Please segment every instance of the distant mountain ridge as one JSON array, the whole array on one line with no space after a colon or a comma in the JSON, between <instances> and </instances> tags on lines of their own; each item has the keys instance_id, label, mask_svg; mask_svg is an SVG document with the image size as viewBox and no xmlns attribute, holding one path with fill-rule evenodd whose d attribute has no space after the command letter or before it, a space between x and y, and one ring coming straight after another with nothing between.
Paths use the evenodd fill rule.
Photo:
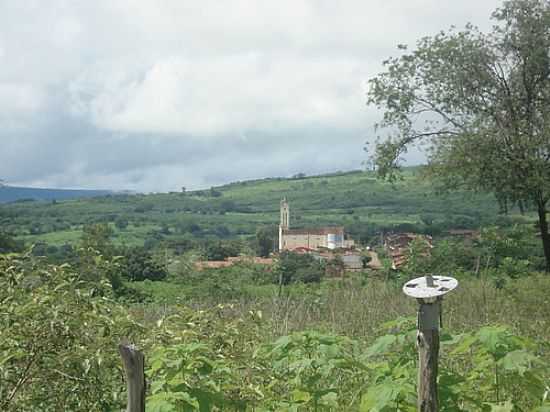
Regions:
<instances>
[{"instance_id":1,"label":"distant mountain ridge","mask_svg":"<svg viewBox=\"0 0 550 412\"><path fill-rule=\"evenodd\" d=\"M106 190L65 189L34 188L24 187L8 186L0 184L0 203L5 203L29 200L42 201L64 200L102 196L109 194L113 194L114 192Z\"/></svg>"}]
</instances>

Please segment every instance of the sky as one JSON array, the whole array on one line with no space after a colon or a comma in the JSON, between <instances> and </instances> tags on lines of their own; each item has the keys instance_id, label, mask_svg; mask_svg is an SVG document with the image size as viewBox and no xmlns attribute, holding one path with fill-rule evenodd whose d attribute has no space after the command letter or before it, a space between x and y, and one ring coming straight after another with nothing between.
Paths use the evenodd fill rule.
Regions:
<instances>
[{"instance_id":1,"label":"sky","mask_svg":"<svg viewBox=\"0 0 550 412\"><path fill-rule=\"evenodd\" d=\"M320 173L361 168L367 156L362 147L375 140L374 124L382 114L366 104L367 81L382 70L382 60L398 54L397 44L413 45L418 39L454 25L462 28L468 21L485 30L491 26L489 15L501 2L490 0L316 0L196 0L0 0L0 178L13 185L60 188L87 188L155 192L208 187L232 181L255 178ZM406 160L411 164L423 161L422 153L412 152Z\"/></svg>"}]
</instances>

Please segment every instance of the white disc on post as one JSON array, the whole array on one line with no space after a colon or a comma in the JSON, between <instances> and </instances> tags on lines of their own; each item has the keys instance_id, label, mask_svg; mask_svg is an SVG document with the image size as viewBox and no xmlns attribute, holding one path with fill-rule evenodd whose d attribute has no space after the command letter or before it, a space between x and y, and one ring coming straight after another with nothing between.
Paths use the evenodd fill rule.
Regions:
<instances>
[{"instance_id":1,"label":"white disc on post","mask_svg":"<svg viewBox=\"0 0 550 412\"><path fill-rule=\"evenodd\" d=\"M415 298L430 298L442 296L450 292L458 286L458 282L455 278L437 275L435 276L425 276L413 279L407 282L403 287L403 292L408 296Z\"/></svg>"}]
</instances>

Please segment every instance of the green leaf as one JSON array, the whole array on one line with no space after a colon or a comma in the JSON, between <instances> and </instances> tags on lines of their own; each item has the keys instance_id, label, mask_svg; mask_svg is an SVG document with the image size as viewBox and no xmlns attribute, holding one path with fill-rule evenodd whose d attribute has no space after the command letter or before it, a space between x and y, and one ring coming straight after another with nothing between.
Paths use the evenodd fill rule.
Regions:
<instances>
[{"instance_id":1,"label":"green leaf","mask_svg":"<svg viewBox=\"0 0 550 412\"><path fill-rule=\"evenodd\" d=\"M488 326L480 329L476 335L479 341L486 350L497 360L501 359L507 353L517 347L517 344L510 333L505 327L499 326Z\"/></svg>"},{"instance_id":2,"label":"green leaf","mask_svg":"<svg viewBox=\"0 0 550 412\"><path fill-rule=\"evenodd\" d=\"M158 399L149 399L146 404L146 410L149 412L174 412L177 410L175 406L172 403L165 399L160 398Z\"/></svg>"},{"instance_id":3,"label":"green leaf","mask_svg":"<svg viewBox=\"0 0 550 412\"><path fill-rule=\"evenodd\" d=\"M505 401L507 402L499 403L486 403L483 405L491 407L490 408L490 412L512 412L514 408L514 406L511 401Z\"/></svg>"},{"instance_id":4,"label":"green leaf","mask_svg":"<svg viewBox=\"0 0 550 412\"><path fill-rule=\"evenodd\" d=\"M311 396L309 392L307 392L299 390L294 390L292 394L292 398L294 402L296 402L307 403L311 398Z\"/></svg>"},{"instance_id":5,"label":"green leaf","mask_svg":"<svg viewBox=\"0 0 550 412\"><path fill-rule=\"evenodd\" d=\"M371 386L362 398L360 408L360 412L377 412L382 411L384 407L394 406L397 399L398 399L400 392L400 387L392 382L388 381L381 384Z\"/></svg>"},{"instance_id":6,"label":"green leaf","mask_svg":"<svg viewBox=\"0 0 550 412\"><path fill-rule=\"evenodd\" d=\"M364 356L369 357L380 355L387 353L391 346L395 344L397 340L397 337L393 335L386 335L379 337L366 351Z\"/></svg>"},{"instance_id":7,"label":"green leaf","mask_svg":"<svg viewBox=\"0 0 550 412\"><path fill-rule=\"evenodd\" d=\"M329 392L321 397L319 402L323 405L328 406L333 408L337 408L338 406L338 397L337 393L333 392Z\"/></svg>"},{"instance_id":8,"label":"green leaf","mask_svg":"<svg viewBox=\"0 0 550 412\"><path fill-rule=\"evenodd\" d=\"M499 365L503 367L505 370L510 371L516 372L523 376L526 371L530 368L533 363L537 361L537 357L527 351L523 350L518 350L508 353L499 361Z\"/></svg>"},{"instance_id":9,"label":"green leaf","mask_svg":"<svg viewBox=\"0 0 550 412\"><path fill-rule=\"evenodd\" d=\"M462 354L468 352L472 346L476 341L476 337L471 335L463 335L462 339L459 344L451 353L451 355Z\"/></svg>"}]
</instances>

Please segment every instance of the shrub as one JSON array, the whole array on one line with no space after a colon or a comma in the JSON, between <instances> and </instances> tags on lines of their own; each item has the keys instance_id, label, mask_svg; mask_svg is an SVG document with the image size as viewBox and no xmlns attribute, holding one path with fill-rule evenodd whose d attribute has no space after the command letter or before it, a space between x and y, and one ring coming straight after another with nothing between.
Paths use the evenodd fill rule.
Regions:
<instances>
[{"instance_id":1,"label":"shrub","mask_svg":"<svg viewBox=\"0 0 550 412\"><path fill-rule=\"evenodd\" d=\"M313 256L306 254L300 254L286 251L280 254L274 274L275 275L274 282L286 285L297 282L309 283L316 282L320 282L324 275L324 268L321 262L317 261Z\"/></svg>"},{"instance_id":2,"label":"shrub","mask_svg":"<svg viewBox=\"0 0 550 412\"><path fill-rule=\"evenodd\" d=\"M120 359L117 352L117 345L124 338L133 338L143 331L141 327L129 320L126 310L113 302L110 285L103 279L92 287L81 282L79 275L66 266L47 265L42 261L28 256L14 257L0 256L0 301L2 305L2 315L0 319L0 374L2 381L0 388L0 411L78 411L121 410L124 401Z\"/></svg>"},{"instance_id":3,"label":"shrub","mask_svg":"<svg viewBox=\"0 0 550 412\"><path fill-rule=\"evenodd\" d=\"M165 266L154 260L153 256L146 248L137 247L126 249L123 253L124 257L122 262L121 269L124 277L131 281L141 281L146 280L159 281L165 279L168 273Z\"/></svg>"}]
</instances>

